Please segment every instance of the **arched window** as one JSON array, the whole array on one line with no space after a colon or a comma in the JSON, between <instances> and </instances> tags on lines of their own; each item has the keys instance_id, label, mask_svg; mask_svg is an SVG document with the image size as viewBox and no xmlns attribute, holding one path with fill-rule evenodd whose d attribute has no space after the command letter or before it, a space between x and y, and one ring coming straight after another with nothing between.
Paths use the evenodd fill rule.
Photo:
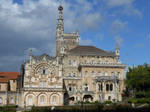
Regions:
<instances>
[{"instance_id":1,"label":"arched window","mask_svg":"<svg viewBox=\"0 0 150 112\"><path fill-rule=\"evenodd\" d=\"M111 100L111 96L108 96L108 100Z\"/></svg>"},{"instance_id":2,"label":"arched window","mask_svg":"<svg viewBox=\"0 0 150 112\"><path fill-rule=\"evenodd\" d=\"M89 91L88 84L86 82L84 89L85 91Z\"/></svg>"},{"instance_id":3,"label":"arched window","mask_svg":"<svg viewBox=\"0 0 150 112\"><path fill-rule=\"evenodd\" d=\"M101 61L98 61L98 64L101 64Z\"/></svg>"},{"instance_id":4,"label":"arched window","mask_svg":"<svg viewBox=\"0 0 150 112\"><path fill-rule=\"evenodd\" d=\"M103 84L101 82L101 91L103 91Z\"/></svg>"},{"instance_id":5,"label":"arched window","mask_svg":"<svg viewBox=\"0 0 150 112\"><path fill-rule=\"evenodd\" d=\"M73 45L75 45L75 40L73 40Z\"/></svg>"},{"instance_id":6,"label":"arched window","mask_svg":"<svg viewBox=\"0 0 150 112\"><path fill-rule=\"evenodd\" d=\"M43 82L43 87L47 87L47 82Z\"/></svg>"},{"instance_id":7,"label":"arched window","mask_svg":"<svg viewBox=\"0 0 150 112\"><path fill-rule=\"evenodd\" d=\"M40 98L40 102L43 103L45 102L45 96L42 95Z\"/></svg>"},{"instance_id":8,"label":"arched window","mask_svg":"<svg viewBox=\"0 0 150 112\"><path fill-rule=\"evenodd\" d=\"M44 75L46 72L45 68L44 70L43 68L42 74Z\"/></svg>"},{"instance_id":9,"label":"arched window","mask_svg":"<svg viewBox=\"0 0 150 112\"><path fill-rule=\"evenodd\" d=\"M14 98L12 96L10 99L10 104L14 104Z\"/></svg>"},{"instance_id":10,"label":"arched window","mask_svg":"<svg viewBox=\"0 0 150 112\"><path fill-rule=\"evenodd\" d=\"M110 91L113 91L113 84L110 84Z\"/></svg>"},{"instance_id":11,"label":"arched window","mask_svg":"<svg viewBox=\"0 0 150 112\"><path fill-rule=\"evenodd\" d=\"M99 91L101 91L101 84L99 84L98 87L99 87Z\"/></svg>"},{"instance_id":12,"label":"arched window","mask_svg":"<svg viewBox=\"0 0 150 112\"><path fill-rule=\"evenodd\" d=\"M72 60L69 60L69 64L71 67L72 63Z\"/></svg>"},{"instance_id":13,"label":"arched window","mask_svg":"<svg viewBox=\"0 0 150 112\"><path fill-rule=\"evenodd\" d=\"M85 71L85 75L87 78L88 74L88 71Z\"/></svg>"},{"instance_id":14,"label":"arched window","mask_svg":"<svg viewBox=\"0 0 150 112\"><path fill-rule=\"evenodd\" d=\"M103 85L101 84L103 83L99 84L99 91L102 91L103 89Z\"/></svg>"},{"instance_id":15,"label":"arched window","mask_svg":"<svg viewBox=\"0 0 150 112\"><path fill-rule=\"evenodd\" d=\"M76 73L73 73L73 77L76 77Z\"/></svg>"},{"instance_id":16,"label":"arched window","mask_svg":"<svg viewBox=\"0 0 150 112\"><path fill-rule=\"evenodd\" d=\"M108 73L106 72L104 72L104 76L108 76Z\"/></svg>"},{"instance_id":17,"label":"arched window","mask_svg":"<svg viewBox=\"0 0 150 112\"><path fill-rule=\"evenodd\" d=\"M76 62L77 61L73 60L73 66L76 66Z\"/></svg>"},{"instance_id":18,"label":"arched window","mask_svg":"<svg viewBox=\"0 0 150 112\"><path fill-rule=\"evenodd\" d=\"M111 76L114 76L114 72L111 72Z\"/></svg>"},{"instance_id":19,"label":"arched window","mask_svg":"<svg viewBox=\"0 0 150 112\"><path fill-rule=\"evenodd\" d=\"M53 104L56 104L57 102L57 96L53 96L52 99Z\"/></svg>"},{"instance_id":20,"label":"arched window","mask_svg":"<svg viewBox=\"0 0 150 112\"><path fill-rule=\"evenodd\" d=\"M61 53L63 54L65 50L65 48L63 46L61 49Z\"/></svg>"},{"instance_id":21,"label":"arched window","mask_svg":"<svg viewBox=\"0 0 150 112\"><path fill-rule=\"evenodd\" d=\"M87 64L87 60L85 60L84 63Z\"/></svg>"},{"instance_id":22,"label":"arched window","mask_svg":"<svg viewBox=\"0 0 150 112\"><path fill-rule=\"evenodd\" d=\"M4 103L3 102L3 100L0 96L0 104Z\"/></svg>"},{"instance_id":23,"label":"arched window","mask_svg":"<svg viewBox=\"0 0 150 112\"><path fill-rule=\"evenodd\" d=\"M76 86L74 85L72 85L72 89L74 93L76 90Z\"/></svg>"},{"instance_id":24,"label":"arched window","mask_svg":"<svg viewBox=\"0 0 150 112\"><path fill-rule=\"evenodd\" d=\"M52 86L55 88L58 86L55 84Z\"/></svg>"},{"instance_id":25,"label":"arched window","mask_svg":"<svg viewBox=\"0 0 150 112\"><path fill-rule=\"evenodd\" d=\"M69 77L71 77L71 73L69 73Z\"/></svg>"},{"instance_id":26,"label":"arched window","mask_svg":"<svg viewBox=\"0 0 150 112\"><path fill-rule=\"evenodd\" d=\"M106 84L106 91L109 91L109 84Z\"/></svg>"},{"instance_id":27,"label":"arched window","mask_svg":"<svg viewBox=\"0 0 150 112\"><path fill-rule=\"evenodd\" d=\"M118 78L120 78L120 72L118 72Z\"/></svg>"},{"instance_id":28,"label":"arched window","mask_svg":"<svg viewBox=\"0 0 150 112\"><path fill-rule=\"evenodd\" d=\"M33 101L32 96L29 96L28 99L28 103L29 105L33 105Z\"/></svg>"},{"instance_id":29,"label":"arched window","mask_svg":"<svg viewBox=\"0 0 150 112\"><path fill-rule=\"evenodd\" d=\"M72 87L70 85L69 87L69 91L72 91Z\"/></svg>"},{"instance_id":30,"label":"arched window","mask_svg":"<svg viewBox=\"0 0 150 112\"><path fill-rule=\"evenodd\" d=\"M95 62L93 59L91 64L94 64Z\"/></svg>"},{"instance_id":31,"label":"arched window","mask_svg":"<svg viewBox=\"0 0 150 112\"><path fill-rule=\"evenodd\" d=\"M95 74L93 70L91 74L92 74L93 77Z\"/></svg>"},{"instance_id":32,"label":"arched window","mask_svg":"<svg viewBox=\"0 0 150 112\"><path fill-rule=\"evenodd\" d=\"M30 82L29 87L32 87L32 83L31 84Z\"/></svg>"},{"instance_id":33,"label":"arched window","mask_svg":"<svg viewBox=\"0 0 150 112\"><path fill-rule=\"evenodd\" d=\"M101 76L102 75L101 72L98 72L98 76Z\"/></svg>"}]
</instances>

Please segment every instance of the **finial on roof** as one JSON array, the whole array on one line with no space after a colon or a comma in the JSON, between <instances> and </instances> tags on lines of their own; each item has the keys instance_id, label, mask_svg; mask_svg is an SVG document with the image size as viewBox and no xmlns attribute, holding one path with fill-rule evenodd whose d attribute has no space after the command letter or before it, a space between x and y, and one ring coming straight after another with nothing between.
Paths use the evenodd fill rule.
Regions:
<instances>
[{"instance_id":1,"label":"finial on roof","mask_svg":"<svg viewBox=\"0 0 150 112\"><path fill-rule=\"evenodd\" d=\"M61 11L63 10L63 7L60 5L59 4L58 10Z\"/></svg>"},{"instance_id":2,"label":"finial on roof","mask_svg":"<svg viewBox=\"0 0 150 112\"><path fill-rule=\"evenodd\" d=\"M120 43L116 42L116 49L119 49L119 44Z\"/></svg>"},{"instance_id":3,"label":"finial on roof","mask_svg":"<svg viewBox=\"0 0 150 112\"><path fill-rule=\"evenodd\" d=\"M79 29L76 29L76 33L78 36L79 32Z\"/></svg>"},{"instance_id":4,"label":"finial on roof","mask_svg":"<svg viewBox=\"0 0 150 112\"><path fill-rule=\"evenodd\" d=\"M32 56L32 49L30 49L30 51L29 55Z\"/></svg>"}]
</instances>

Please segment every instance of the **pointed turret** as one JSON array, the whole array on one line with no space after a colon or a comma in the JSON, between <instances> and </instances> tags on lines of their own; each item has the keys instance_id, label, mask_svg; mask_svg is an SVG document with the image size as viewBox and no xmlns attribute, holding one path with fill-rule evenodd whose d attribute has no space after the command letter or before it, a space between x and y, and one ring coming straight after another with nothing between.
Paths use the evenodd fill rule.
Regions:
<instances>
[{"instance_id":1,"label":"pointed turret","mask_svg":"<svg viewBox=\"0 0 150 112\"><path fill-rule=\"evenodd\" d=\"M30 54L29 52L30 60L30 65L32 65L32 49L30 49Z\"/></svg>"},{"instance_id":2,"label":"pointed turret","mask_svg":"<svg viewBox=\"0 0 150 112\"><path fill-rule=\"evenodd\" d=\"M63 34L64 30L63 19L63 7L60 5L58 8L59 14L57 28L57 35L62 34Z\"/></svg>"},{"instance_id":3,"label":"pointed turret","mask_svg":"<svg viewBox=\"0 0 150 112\"><path fill-rule=\"evenodd\" d=\"M120 50L119 45L120 44L116 43L115 53L117 57L117 60L119 60L120 54Z\"/></svg>"}]
</instances>

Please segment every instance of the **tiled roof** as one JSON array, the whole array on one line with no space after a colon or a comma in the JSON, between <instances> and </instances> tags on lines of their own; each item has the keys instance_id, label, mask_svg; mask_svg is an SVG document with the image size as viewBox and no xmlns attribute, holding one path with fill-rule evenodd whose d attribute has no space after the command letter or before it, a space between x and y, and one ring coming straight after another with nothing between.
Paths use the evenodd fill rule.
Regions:
<instances>
[{"instance_id":1,"label":"tiled roof","mask_svg":"<svg viewBox=\"0 0 150 112\"><path fill-rule=\"evenodd\" d=\"M115 57L116 56L114 52L105 51L101 49L97 48L93 46L78 46L74 48L69 51L69 54L72 55L88 56L110 56Z\"/></svg>"},{"instance_id":2,"label":"tiled roof","mask_svg":"<svg viewBox=\"0 0 150 112\"><path fill-rule=\"evenodd\" d=\"M8 82L10 80L17 79L19 74L18 72L0 72L0 82Z\"/></svg>"}]
</instances>

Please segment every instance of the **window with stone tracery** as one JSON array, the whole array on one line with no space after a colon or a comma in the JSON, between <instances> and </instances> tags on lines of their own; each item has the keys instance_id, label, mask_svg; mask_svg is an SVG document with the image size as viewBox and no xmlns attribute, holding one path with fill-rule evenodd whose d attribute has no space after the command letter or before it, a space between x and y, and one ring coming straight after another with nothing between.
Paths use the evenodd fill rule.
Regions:
<instances>
[{"instance_id":1,"label":"window with stone tracery","mask_svg":"<svg viewBox=\"0 0 150 112\"><path fill-rule=\"evenodd\" d=\"M108 73L106 72L104 72L104 76L108 76Z\"/></svg>"},{"instance_id":2,"label":"window with stone tracery","mask_svg":"<svg viewBox=\"0 0 150 112\"><path fill-rule=\"evenodd\" d=\"M118 72L118 78L120 78L120 72Z\"/></svg>"},{"instance_id":3,"label":"window with stone tracery","mask_svg":"<svg viewBox=\"0 0 150 112\"><path fill-rule=\"evenodd\" d=\"M114 72L111 72L111 76L114 76L115 75Z\"/></svg>"},{"instance_id":4,"label":"window with stone tracery","mask_svg":"<svg viewBox=\"0 0 150 112\"><path fill-rule=\"evenodd\" d=\"M29 96L28 99L28 103L29 105L33 105L33 101L32 96Z\"/></svg>"},{"instance_id":5,"label":"window with stone tracery","mask_svg":"<svg viewBox=\"0 0 150 112\"><path fill-rule=\"evenodd\" d=\"M69 60L69 65L72 66L72 60Z\"/></svg>"},{"instance_id":6,"label":"window with stone tracery","mask_svg":"<svg viewBox=\"0 0 150 112\"><path fill-rule=\"evenodd\" d=\"M56 104L57 102L57 96L53 96L52 99L53 104Z\"/></svg>"},{"instance_id":7,"label":"window with stone tracery","mask_svg":"<svg viewBox=\"0 0 150 112\"><path fill-rule=\"evenodd\" d=\"M101 72L98 72L98 76L101 76L102 75Z\"/></svg>"},{"instance_id":8,"label":"window with stone tracery","mask_svg":"<svg viewBox=\"0 0 150 112\"><path fill-rule=\"evenodd\" d=\"M44 75L48 75L49 73L48 67L44 66L43 66L41 67L37 70L38 75L39 74Z\"/></svg>"},{"instance_id":9,"label":"window with stone tracery","mask_svg":"<svg viewBox=\"0 0 150 112\"><path fill-rule=\"evenodd\" d=\"M45 97L43 96L40 97L40 102L43 103L45 102Z\"/></svg>"},{"instance_id":10,"label":"window with stone tracery","mask_svg":"<svg viewBox=\"0 0 150 112\"><path fill-rule=\"evenodd\" d=\"M91 73L93 77L95 74L95 72L93 71Z\"/></svg>"},{"instance_id":11,"label":"window with stone tracery","mask_svg":"<svg viewBox=\"0 0 150 112\"><path fill-rule=\"evenodd\" d=\"M84 91L89 91L89 87L87 83L84 85Z\"/></svg>"},{"instance_id":12,"label":"window with stone tracery","mask_svg":"<svg viewBox=\"0 0 150 112\"><path fill-rule=\"evenodd\" d=\"M76 90L76 85L70 85L69 88L70 93L71 92L75 92Z\"/></svg>"},{"instance_id":13,"label":"window with stone tracery","mask_svg":"<svg viewBox=\"0 0 150 112\"><path fill-rule=\"evenodd\" d=\"M47 82L40 82L39 85L40 88L46 88L47 86Z\"/></svg>"},{"instance_id":14,"label":"window with stone tracery","mask_svg":"<svg viewBox=\"0 0 150 112\"><path fill-rule=\"evenodd\" d=\"M103 86L101 82L99 85L98 83L98 90L101 91L103 90Z\"/></svg>"},{"instance_id":15,"label":"window with stone tracery","mask_svg":"<svg viewBox=\"0 0 150 112\"><path fill-rule=\"evenodd\" d=\"M109 91L109 84L106 84L106 91Z\"/></svg>"},{"instance_id":16,"label":"window with stone tracery","mask_svg":"<svg viewBox=\"0 0 150 112\"><path fill-rule=\"evenodd\" d=\"M10 98L10 103L13 104L14 104L14 98Z\"/></svg>"},{"instance_id":17,"label":"window with stone tracery","mask_svg":"<svg viewBox=\"0 0 150 112\"><path fill-rule=\"evenodd\" d=\"M113 84L110 84L110 91L113 91Z\"/></svg>"},{"instance_id":18,"label":"window with stone tracery","mask_svg":"<svg viewBox=\"0 0 150 112\"><path fill-rule=\"evenodd\" d=\"M85 71L85 75L87 78L88 74L88 71Z\"/></svg>"}]
</instances>

